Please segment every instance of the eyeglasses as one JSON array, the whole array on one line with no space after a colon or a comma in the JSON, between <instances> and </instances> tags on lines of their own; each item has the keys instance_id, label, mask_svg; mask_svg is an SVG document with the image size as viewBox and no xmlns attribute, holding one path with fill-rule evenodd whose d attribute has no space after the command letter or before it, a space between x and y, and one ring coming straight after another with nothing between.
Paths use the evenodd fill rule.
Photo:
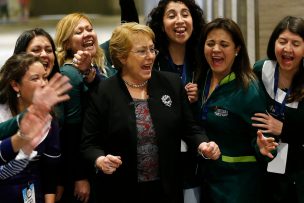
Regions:
<instances>
[{"instance_id":1,"label":"eyeglasses","mask_svg":"<svg viewBox=\"0 0 304 203\"><path fill-rule=\"evenodd\" d=\"M147 53L151 53L151 54L156 56L156 54L157 56L159 52L158 50L154 48L149 48L151 49L142 49L134 51L131 50L130 52L132 52L136 54L141 57L145 57L149 54Z\"/></svg>"}]
</instances>

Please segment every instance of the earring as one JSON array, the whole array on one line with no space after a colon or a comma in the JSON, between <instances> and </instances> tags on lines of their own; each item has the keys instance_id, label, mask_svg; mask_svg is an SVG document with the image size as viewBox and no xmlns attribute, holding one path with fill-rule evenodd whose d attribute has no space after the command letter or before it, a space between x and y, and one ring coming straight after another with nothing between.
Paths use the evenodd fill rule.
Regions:
<instances>
[{"instance_id":1,"label":"earring","mask_svg":"<svg viewBox=\"0 0 304 203\"><path fill-rule=\"evenodd\" d=\"M16 96L18 97L16 98L20 98L20 96L21 96L19 92L18 92Z\"/></svg>"},{"instance_id":2,"label":"earring","mask_svg":"<svg viewBox=\"0 0 304 203\"><path fill-rule=\"evenodd\" d=\"M236 51L235 56L238 56L238 53Z\"/></svg>"}]
</instances>

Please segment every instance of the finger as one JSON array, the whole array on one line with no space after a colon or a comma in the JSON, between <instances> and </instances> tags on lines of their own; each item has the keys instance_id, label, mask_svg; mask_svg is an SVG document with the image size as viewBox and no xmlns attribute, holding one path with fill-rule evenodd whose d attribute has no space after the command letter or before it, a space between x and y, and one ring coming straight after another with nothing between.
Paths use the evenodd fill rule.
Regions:
<instances>
[{"instance_id":1,"label":"finger","mask_svg":"<svg viewBox=\"0 0 304 203\"><path fill-rule=\"evenodd\" d=\"M252 123L252 126L260 129L267 129L268 131L268 125L266 124L256 123Z\"/></svg>"},{"instance_id":2,"label":"finger","mask_svg":"<svg viewBox=\"0 0 304 203\"><path fill-rule=\"evenodd\" d=\"M267 119L258 117L251 117L251 120L259 122L265 124L267 124Z\"/></svg>"},{"instance_id":3,"label":"finger","mask_svg":"<svg viewBox=\"0 0 304 203\"><path fill-rule=\"evenodd\" d=\"M263 137L263 133L259 130L257 132L257 136L259 140L262 140L264 136Z\"/></svg>"},{"instance_id":4,"label":"finger","mask_svg":"<svg viewBox=\"0 0 304 203\"><path fill-rule=\"evenodd\" d=\"M255 113L254 116L259 117L263 117L261 118L267 119L269 115L264 113Z\"/></svg>"}]
</instances>

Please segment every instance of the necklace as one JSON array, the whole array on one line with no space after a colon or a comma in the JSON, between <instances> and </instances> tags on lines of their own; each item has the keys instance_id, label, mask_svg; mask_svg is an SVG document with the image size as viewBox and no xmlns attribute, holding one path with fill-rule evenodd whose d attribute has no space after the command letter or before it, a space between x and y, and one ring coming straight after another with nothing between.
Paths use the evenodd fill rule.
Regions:
<instances>
[{"instance_id":1,"label":"necklace","mask_svg":"<svg viewBox=\"0 0 304 203\"><path fill-rule=\"evenodd\" d=\"M147 80L140 84L133 84L128 82L124 80L123 80L126 85L132 88L140 88L146 86L146 85L148 81L149 80Z\"/></svg>"}]
</instances>

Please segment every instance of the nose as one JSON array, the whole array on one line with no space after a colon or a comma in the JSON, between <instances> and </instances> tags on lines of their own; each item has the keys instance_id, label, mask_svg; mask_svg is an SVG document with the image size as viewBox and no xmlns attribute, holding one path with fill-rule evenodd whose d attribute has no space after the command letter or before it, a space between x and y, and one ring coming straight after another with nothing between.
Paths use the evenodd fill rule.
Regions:
<instances>
[{"instance_id":1,"label":"nose","mask_svg":"<svg viewBox=\"0 0 304 203\"><path fill-rule=\"evenodd\" d=\"M41 87L43 87L47 85L48 82L49 81L43 78L41 80Z\"/></svg>"},{"instance_id":2,"label":"nose","mask_svg":"<svg viewBox=\"0 0 304 203\"><path fill-rule=\"evenodd\" d=\"M85 30L84 33L84 37L89 36L90 36L92 32Z\"/></svg>"},{"instance_id":3,"label":"nose","mask_svg":"<svg viewBox=\"0 0 304 203\"><path fill-rule=\"evenodd\" d=\"M178 14L177 16L176 23L184 23L183 16L182 18L181 14Z\"/></svg>"},{"instance_id":4,"label":"nose","mask_svg":"<svg viewBox=\"0 0 304 203\"><path fill-rule=\"evenodd\" d=\"M45 56L47 56L47 54L46 50L43 49L40 53L40 57Z\"/></svg>"},{"instance_id":5,"label":"nose","mask_svg":"<svg viewBox=\"0 0 304 203\"><path fill-rule=\"evenodd\" d=\"M220 48L218 44L215 44L213 47L213 51L220 51Z\"/></svg>"},{"instance_id":6,"label":"nose","mask_svg":"<svg viewBox=\"0 0 304 203\"><path fill-rule=\"evenodd\" d=\"M283 50L287 52L293 51L292 50L292 44L290 42L285 45Z\"/></svg>"}]
</instances>

